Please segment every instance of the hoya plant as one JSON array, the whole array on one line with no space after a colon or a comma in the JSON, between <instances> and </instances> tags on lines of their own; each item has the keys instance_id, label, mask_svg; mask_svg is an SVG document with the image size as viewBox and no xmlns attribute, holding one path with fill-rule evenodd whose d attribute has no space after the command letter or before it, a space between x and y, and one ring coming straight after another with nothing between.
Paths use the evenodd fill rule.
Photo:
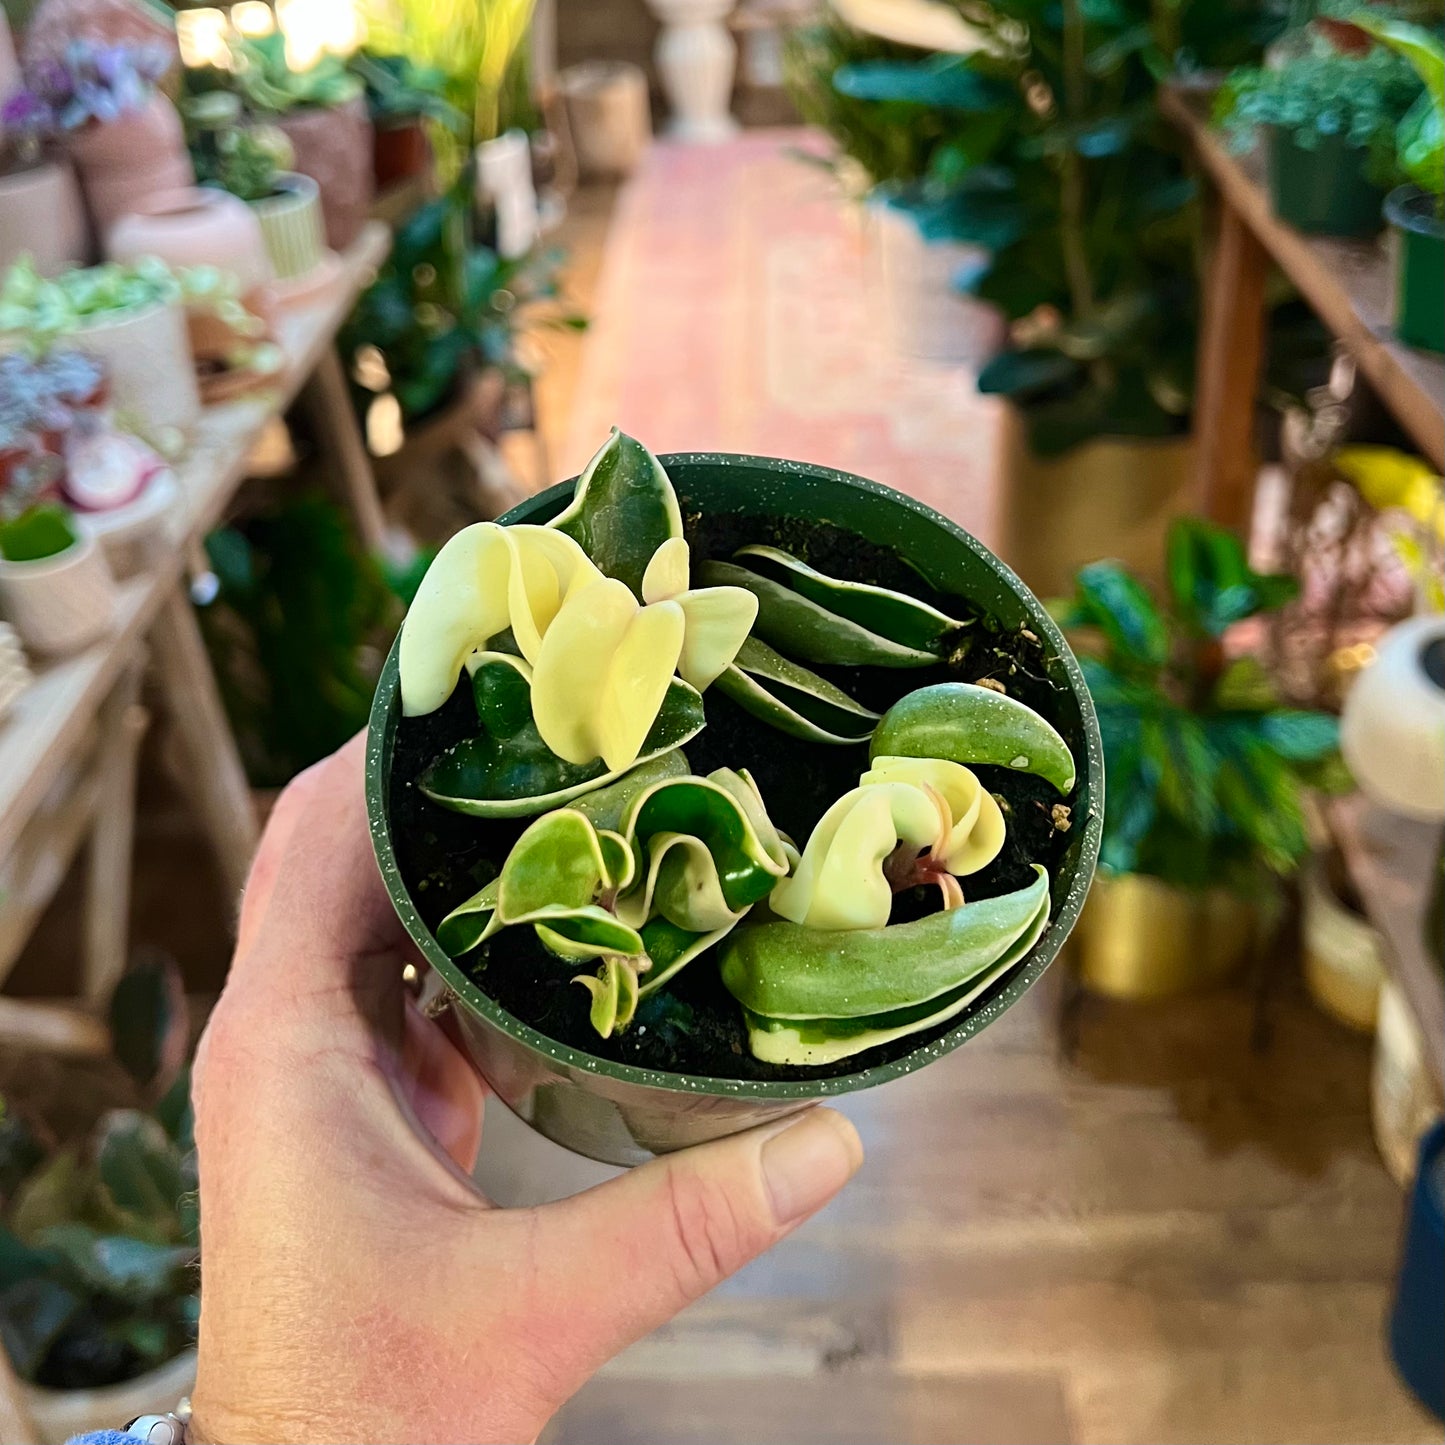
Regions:
<instances>
[{"instance_id":1,"label":"hoya plant","mask_svg":"<svg viewBox=\"0 0 1445 1445\"><path fill-rule=\"evenodd\" d=\"M409 797L424 848L443 826L437 809L472 820L476 833L452 829L434 885L450 904L432 925L439 945L539 1025L567 1034L584 1015L593 1044L706 1029L762 1068L821 1069L945 1024L1026 958L1050 923L1050 869L1070 828L1077 770L1071 746L1050 720L1012 690L1048 697L1033 635L1004 638L972 604L891 582L908 569L832 569L833 554L755 518L711 518L729 540L710 534L705 514L686 515L665 468L642 444L614 430L579 478L570 503L545 523L475 524L447 541L423 579L398 639L397 668ZM460 872L480 853L470 893L457 899ZM577 990L570 1006L554 994L563 981ZM803 820L795 836L779 819Z\"/></svg>"},{"instance_id":2,"label":"hoya plant","mask_svg":"<svg viewBox=\"0 0 1445 1445\"><path fill-rule=\"evenodd\" d=\"M1292 876L1309 848L1303 798L1310 787L1334 788L1342 781L1334 716L1285 706L1256 656L1230 646L1233 630L1253 619L1265 619L1295 597L1298 585L1292 577L1256 573L1236 536L1200 519L1176 521L1168 541L1167 594L1157 601L1141 582L1112 562L1096 562L1079 571L1074 598L1060 608L1060 622L1080 637L1080 661L1099 715L1109 794L1100 864L1115 873L1142 873L1188 889L1223 887L1247 896L1268 895L1277 883Z\"/></svg>"}]
</instances>

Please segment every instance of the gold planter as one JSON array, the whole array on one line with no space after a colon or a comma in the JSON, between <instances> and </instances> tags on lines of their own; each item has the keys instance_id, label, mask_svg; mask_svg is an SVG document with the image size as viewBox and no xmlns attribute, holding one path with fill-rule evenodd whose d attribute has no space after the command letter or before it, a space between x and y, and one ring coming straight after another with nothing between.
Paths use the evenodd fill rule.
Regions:
<instances>
[{"instance_id":1,"label":"gold planter","mask_svg":"<svg viewBox=\"0 0 1445 1445\"><path fill-rule=\"evenodd\" d=\"M1081 565L1106 557L1119 560L1149 584L1162 581L1167 530L1172 519L1190 509L1193 480L1193 444L1188 437L1155 440L1103 437L1086 442L1057 457L1041 458L1029 449L1020 416L1010 413L1002 504L1000 554L1035 593L1044 599L1072 594L1074 574Z\"/></svg>"},{"instance_id":2,"label":"gold planter","mask_svg":"<svg viewBox=\"0 0 1445 1445\"><path fill-rule=\"evenodd\" d=\"M1258 913L1250 903L1225 889L1189 890L1140 874L1104 874L1101 870L1096 876L1073 940L1074 960L1082 984L1091 991L1123 999L1141 1000L1159 998L1218 984L1240 967L1248 956L1255 937Z\"/></svg>"}]
</instances>

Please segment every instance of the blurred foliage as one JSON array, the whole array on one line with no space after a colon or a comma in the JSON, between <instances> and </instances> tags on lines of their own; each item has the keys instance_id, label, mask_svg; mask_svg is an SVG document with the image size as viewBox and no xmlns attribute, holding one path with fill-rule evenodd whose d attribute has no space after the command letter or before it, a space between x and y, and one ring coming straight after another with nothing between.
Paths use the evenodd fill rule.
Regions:
<instances>
[{"instance_id":1,"label":"blurred foliage","mask_svg":"<svg viewBox=\"0 0 1445 1445\"><path fill-rule=\"evenodd\" d=\"M537 302L558 298L556 253L535 253L509 261L474 239L474 215L469 193L458 183L443 196L420 207L398 227L390 255L372 286L364 293L339 338L344 354L353 357L364 348L374 348L381 358L406 422L418 421L452 401L464 379L479 369L495 367L512 377L523 373L516 352L517 330ZM581 327L581 318L561 316L557 324Z\"/></svg>"},{"instance_id":2,"label":"blurred foliage","mask_svg":"<svg viewBox=\"0 0 1445 1445\"><path fill-rule=\"evenodd\" d=\"M1397 167L1412 183L1435 198L1437 215L1445 216L1445 42L1441 39L1438 17L1433 29L1401 19L1381 18L1375 11L1355 10L1350 17L1351 24L1393 50L1413 65L1424 91L1398 123L1395 139Z\"/></svg>"},{"instance_id":3,"label":"blurred foliage","mask_svg":"<svg viewBox=\"0 0 1445 1445\"><path fill-rule=\"evenodd\" d=\"M302 496L271 512L213 532L206 540L207 555L218 582L217 595L198 613L226 707L252 785L278 788L366 726L375 681L400 619L400 607L377 562L362 553L339 506L326 497Z\"/></svg>"},{"instance_id":4,"label":"blurred foliage","mask_svg":"<svg viewBox=\"0 0 1445 1445\"><path fill-rule=\"evenodd\" d=\"M1201 241L1196 189L1176 130L1158 113L1158 91L1165 79L1253 60L1283 25L1282 7L1256 0L1012 0L989 4L964 0L962 14L983 36L982 48L968 56L875 55L829 31L793 52L794 88L875 178L906 181L894 198L911 209L925 237L974 243L989 250L992 261L967 283L1013 322L1013 346L985 369L979 384L1020 404L1035 451L1054 455L1097 434L1167 436L1187 429L1192 393ZM857 109L871 104L877 124L914 134L911 150L897 134L882 138ZM890 176L876 157L897 158Z\"/></svg>"},{"instance_id":5,"label":"blurred foliage","mask_svg":"<svg viewBox=\"0 0 1445 1445\"><path fill-rule=\"evenodd\" d=\"M369 114L374 123L420 118L435 121L455 133L461 133L466 124L466 117L445 99L449 77L440 68L418 64L405 54L385 54L362 49L349 58L348 67L365 86Z\"/></svg>"},{"instance_id":6,"label":"blurred foliage","mask_svg":"<svg viewBox=\"0 0 1445 1445\"><path fill-rule=\"evenodd\" d=\"M188 1070L184 1066L188 1029L180 980L172 961L157 956L120 982L111 1007L115 1057L129 1072L138 1060L142 1067L132 1081L151 1107L114 1109L104 1115L88 1142L57 1141L20 1109L0 1098L0 1340L20 1377L56 1389L89 1388L113 1384L160 1366L194 1341L198 1310L196 1271L198 1228Z\"/></svg>"},{"instance_id":7,"label":"blurred foliage","mask_svg":"<svg viewBox=\"0 0 1445 1445\"><path fill-rule=\"evenodd\" d=\"M1264 127L1286 131L1303 150L1315 150L1322 142L1338 137L1368 153L1368 173L1383 188L1396 184L1400 176L1395 154L1395 131L1400 121L1421 96L1422 84L1407 60L1381 47L1370 46L1364 53L1340 52L1321 36L1313 48L1278 67L1247 67L1234 71L1216 99L1215 114L1236 150L1254 145Z\"/></svg>"},{"instance_id":8,"label":"blurred foliage","mask_svg":"<svg viewBox=\"0 0 1445 1445\"><path fill-rule=\"evenodd\" d=\"M1053 605L1061 624L1077 637L1082 668L1097 710L1104 744L1107 799L1101 864L1112 871L1144 873L1185 888L1223 887L1253 895L1292 874L1310 847L1301 801L1306 788L1338 789L1348 783L1337 750L1337 724L1332 715L1284 707L1258 659L1226 649L1225 637L1236 625L1271 614L1294 598L1298 585L1292 577L1255 573L1235 535L1199 519L1177 520L1168 539L1167 596L1161 602L1117 563L1101 561L1079 570L1074 598Z\"/></svg>"}]
</instances>

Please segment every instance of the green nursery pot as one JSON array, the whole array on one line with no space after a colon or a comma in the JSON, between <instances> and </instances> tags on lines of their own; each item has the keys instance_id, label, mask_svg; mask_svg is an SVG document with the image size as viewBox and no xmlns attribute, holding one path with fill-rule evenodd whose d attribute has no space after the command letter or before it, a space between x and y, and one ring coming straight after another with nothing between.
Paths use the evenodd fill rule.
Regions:
<instances>
[{"instance_id":1,"label":"green nursery pot","mask_svg":"<svg viewBox=\"0 0 1445 1445\"><path fill-rule=\"evenodd\" d=\"M1104 786L1102 752L1094 710L1075 659L1047 612L1009 569L976 539L931 509L891 489L851 475L808 464L739 455L688 453L661 457L686 514L699 510L833 523L901 553L935 589L965 597L1009 627L1028 626L1055 654L1054 679L1063 685L1054 722L1075 741L1079 776L1072 843L1051 880L1051 922L1030 954L995 988L936 1032L917 1035L909 1052L852 1072L814 1079L745 1080L656 1071L612 1061L563 1045L522 1022L493 1001L439 945L423 920L398 866L388 805L393 754L401 716L397 648L393 647L377 688L368 735L366 792L375 852L389 893L412 938L455 996L454 1010L473 1062L503 1102L550 1140L603 1162L626 1165L766 1123L818 1102L910 1073L945 1055L1004 1012L1031 987L1058 953L1083 908L1099 852ZM572 495L575 478L528 500L502 517L505 523L542 523L560 512Z\"/></svg>"},{"instance_id":2,"label":"green nursery pot","mask_svg":"<svg viewBox=\"0 0 1445 1445\"><path fill-rule=\"evenodd\" d=\"M1437 352L1445 352L1445 219L1440 215L1435 198L1416 186L1405 185L1391 192L1385 200L1384 213L1392 228L1395 257L1395 330L1400 339L1411 345Z\"/></svg>"},{"instance_id":3,"label":"green nursery pot","mask_svg":"<svg viewBox=\"0 0 1445 1445\"><path fill-rule=\"evenodd\" d=\"M1361 239L1375 236L1381 228L1380 208L1385 192L1366 177L1367 150L1339 136L1319 137L1314 147L1306 150L1289 131L1273 128L1269 138L1269 172L1272 206L1276 216L1303 233Z\"/></svg>"}]
</instances>

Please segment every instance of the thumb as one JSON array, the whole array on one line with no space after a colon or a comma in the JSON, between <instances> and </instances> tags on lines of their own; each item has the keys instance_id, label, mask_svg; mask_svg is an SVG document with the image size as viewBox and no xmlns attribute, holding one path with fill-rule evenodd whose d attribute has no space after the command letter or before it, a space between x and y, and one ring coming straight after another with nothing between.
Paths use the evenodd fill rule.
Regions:
<instances>
[{"instance_id":1,"label":"thumb","mask_svg":"<svg viewBox=\"0 0 1445 1445\"><path fill-rule=\"evenodd\" d=\"M862 1146L853 1124L833 1110L813 1108L801 1117L661 1158L594 1189L536 1211L533 1268L547 1317L561 1326L549 1349L557 1384L568 1394L614 1354L660 1325L770 1247L829 1201L862 1164Z\"/></svg>"}]
</instances>

